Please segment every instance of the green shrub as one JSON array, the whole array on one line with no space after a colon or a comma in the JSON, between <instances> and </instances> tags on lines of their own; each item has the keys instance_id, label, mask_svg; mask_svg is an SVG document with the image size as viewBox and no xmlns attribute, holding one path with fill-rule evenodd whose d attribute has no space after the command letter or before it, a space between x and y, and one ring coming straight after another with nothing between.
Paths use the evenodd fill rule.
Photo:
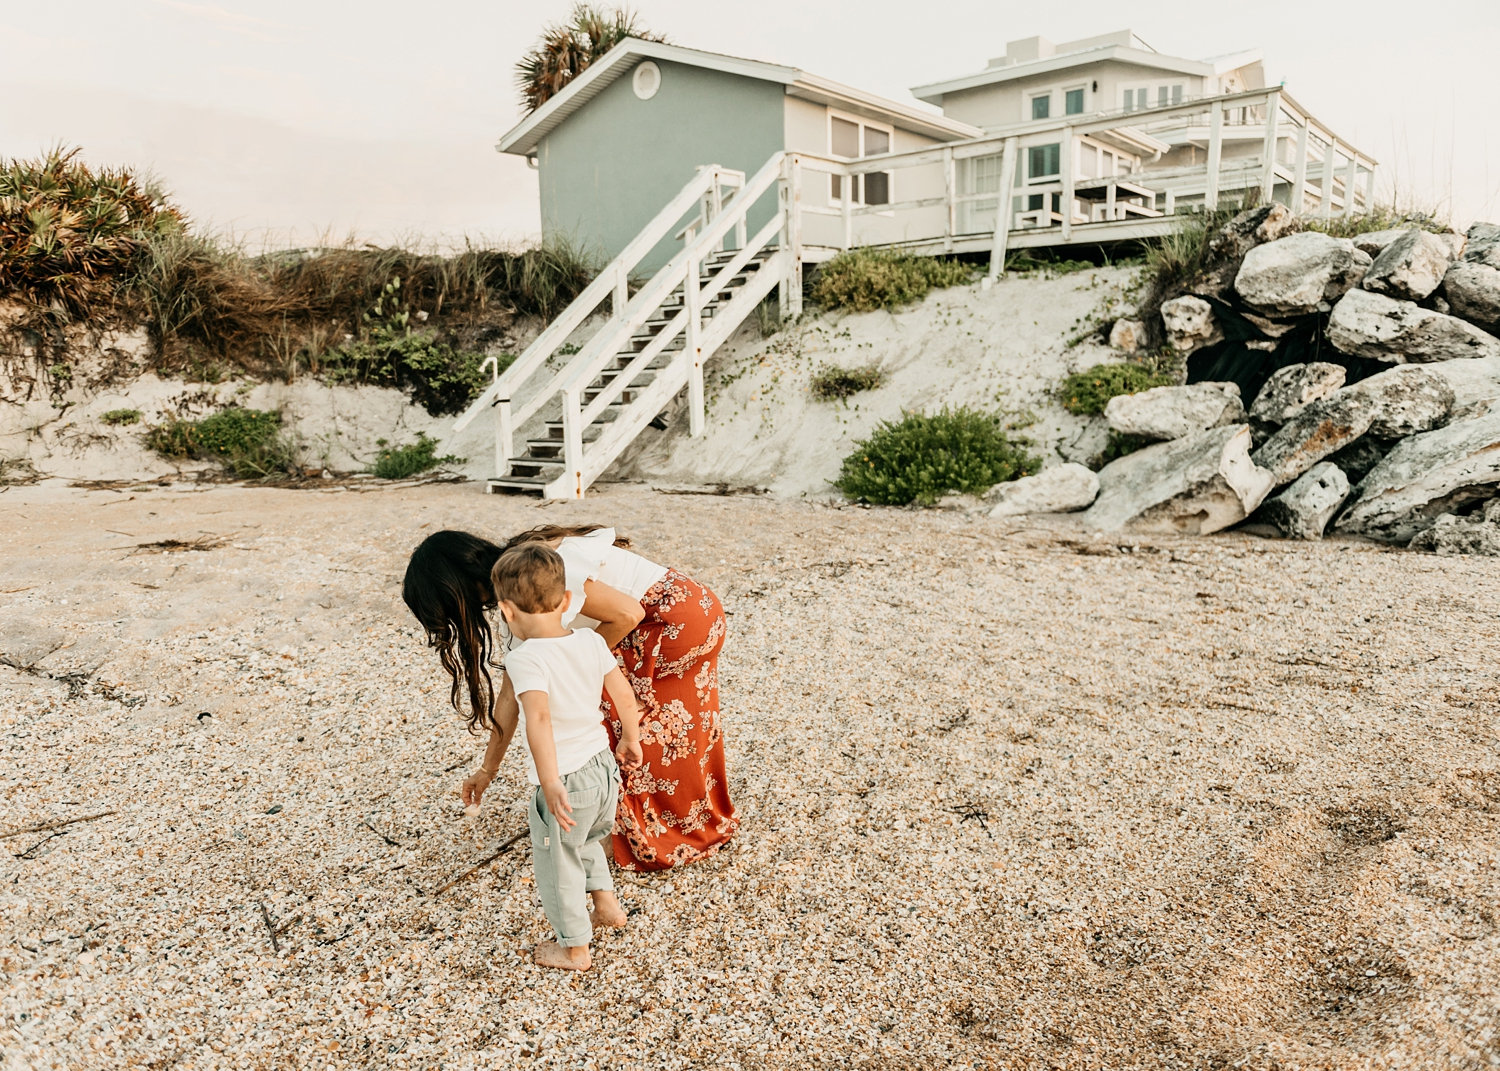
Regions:
<instances>
[{"instance_id":1,"label":"green shrub","mask_svg":"<svg viewBox=\"0 0 1500 1071\"><path fill-rule=\"evenodd\" d=\"M440 457L436 455L437 441L420 432L415 443L398 446L388 446L383 439L375 463L371 470L375 476L385 479L403 479L442 465L461 463L466 459L450 455Z\"/></svg>"},{"instance_id":2,"label":"green shrub","mask_svg":"<svg viewBox=\"0 0 1500 1071\"><path fill-rule=\"evenodd\" d=\"M199 420L172 419L147 431L147 446L168 457L215 460L234 476L257 479L280 475L300 475L295 442L281 432L281 415L277 412L230 407Z\"/></svg>"},{"instance_id":3,"label":"green shrub","mask_svg":"<svg viewBox=\"0 0 1500 1071\"><path fill-rule=\"evenodd\" d=\"M100 415L100 420L105 424L111 426L133 425L141 420L142 414L140 410L131 408L123 408L107 411Z\"/></svg>"},{"instance_id":4,"label":"green shrub","mask_svg":"<svg viewBox=\"0 0 1500 1071\"><path fill-rule=\"evenodd\" d=\"M849 497L883 505L932 504L946 492L979 493L999 483L1040 471L1040 460L1025 452L1026 441L1009 439L999 416L971 409L946 407L935 415L906 414L900 421L885 421L844 460L836 487Z\"/></svg>"},{"instance_id":5,"label":"green shrub","mask_svg":"<svg viewBox=\"0 0 1500 1071\"><path fill-rule=\"evenodd\" d=\"M826 366L813 375L810 382L811 393L818 399L828 401L843 399L862 391L876 389L884 383L883 373L874 365L855 368L844 368L836 366Z\"/></svg>"},{"instance_id":6,"label":"green shrub","mask_svg":"<svg viewBox=\"0 0 1500 1071\"><path fill-rule=\"evenodd\" d=\"M1325 220L1320 217L1306 217L1303 222L1305 229L1319 231L1335 237L1350 238L1378 231L1416 227L1434 233L1442 233L1451 229L1450 224L1434 210L1400 210L1392 206L1377 206L1372 212L1347 217L1335 216Z\"/></svg>"},{"instance_id":7,"label":"green shrub","mask_svg":"<svg viewBox=\"0 0 1500 1071\"><path fill-rule=\"evenodd\" d=\"M404 333L381 329L369 338L334 351L323 359L324 372L332 381L349 381L400 389L434 417L461 412L489 382L489 374L481 369L484 355L458 350L426 333ZM502 371L514 359L514 355L500 355Z\"/></svg>"},{"instance_id":8,"label":"green shrub","mask_svg":"<svg viewBox=\"0 0 1500 1071\"><path fill-rule=\"evenodd\" d=\"M1006 271L1025 274L1036 273L1050 273L1056 275L1067 275L1099 267L1091 261L1062 258L1053 259L1044 254L1023 251L1010 254L1006 259Z\"/></svg>"},{"instance_id":9,"label":"green shrub","mask_svg":"<svg viewBox=\"0 0 1500 1071\"><path fill-rule=\"evenodd\" d=\"M1175 384L1176 377L1138 363L1100 364L1099 366L1066 376L1058 391L1062 407L1071 413L1082 416L1102 414L1109 400L1119 395L1133 394L1155 387Z\"/></svg>"},{"instance_id":10,"label":"green shrub","mask_svg":"<svg viewBox=\"0 0 1500 1071\"><path fill-rule=\"evenodd\" d=\"M811 290L811 299L822 308L867 311L881 308L892 309L921 300L932 290L971 282L975 269L970 265L956 260L917 256L884 250L860 249L840 254L823 265Z\"/></svg>"}]
</instances>

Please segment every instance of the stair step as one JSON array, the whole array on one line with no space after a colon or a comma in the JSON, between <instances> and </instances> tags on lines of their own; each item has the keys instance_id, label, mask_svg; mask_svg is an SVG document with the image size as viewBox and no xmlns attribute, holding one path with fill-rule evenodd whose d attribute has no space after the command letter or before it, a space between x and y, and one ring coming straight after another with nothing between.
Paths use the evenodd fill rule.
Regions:
<instances>
[{"instance_id":1,"label":"stair step","mask_svg":"<svg viewBox=\"0 0 1500 1071\"><path fill-rule=\"evenodd\" d=\"M583 442L591 442L599 436L597 425L611 422L616 419L625 407L620 404L616 403L607 406L589 427L583 430ZM557 439L562 439L564 425L562 421L548 421L544 423L548 438ZM590 436L590 430L595 433Z\"/></svg>"},{"instance_id":2,"label":"stair step","mask_svg":"<svg viewBox=\"0 0 1500 1071\"><path fill-rule=\"evenodd\" d=\"M605 373L622 371L638 356L639 350L632 349L621 352L612 365L606 366ZM652 371L660 370L670 365L671 359L664 353L655 358L644 367Z\"/></svg>"},{"instance_id":3,"label":"stair step","mask_svg":"<svg viewBox=\"0 0 1500 1071\"><path fill-rule=\"evenodd\" d=\"M515 477L508 476L491 478L486 481L486 493L512 493L539 492L551 481L551 477Z\"/></svg>"},{"instance_id":4,"label":"stair step","mask_svg":"<svg viewBox=\"0 0 1500 1071\"><path fill-rule=\"evenodd\" d=\"M565 463L563 457L551 458L539 458L525 457L510 460L509 471L501 479L521 478L550 478L555 476Z\"/></svg>"},{"instance_id":5,"label":"stair step","mask_svg":"<svg viewBox=\"0 0 1500 1071\"><path fill-rule=\"evenodd\" d=\"M618 401L622 404L628 404L634 401L640 394L647 383L642 383L626 389L620 393ZM605 392L606 385L586 388L582 393L582 401L584 405L588 405Z\"/></svg>"}]
</instances>

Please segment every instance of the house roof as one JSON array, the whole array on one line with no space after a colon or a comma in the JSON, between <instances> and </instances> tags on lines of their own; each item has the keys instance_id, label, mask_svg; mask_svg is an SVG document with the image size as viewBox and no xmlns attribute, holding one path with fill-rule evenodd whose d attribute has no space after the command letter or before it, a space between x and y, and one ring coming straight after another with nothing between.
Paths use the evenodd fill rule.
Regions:
<instances>
[{"instance_id":1,"label":"house roof","mask_svg":"<svg viewBox=\"0 0 1500 1071\"><path fill-rule=\"evenodd\" d=\"M614 47L569 84L501 137L496 147L499 151L521 155L533 154L542 139L614 81L630 73L638 62L649 59L678 63L781 84L789 95L840 107L858 114L897 121L902 127L943 140L965 139L982 133L978 128L907 104L896 102L790 67L630 37Z\"/></svg>"},{"instance_id":2,"label":"house roof","mask_svg":"<svg viewBox=\"0 0 1500 1071\"><path fill-rule=\"evenodd\" d=\"M1078 66L1112 60L1129 64L1206 77L1220 75L1261 60L1263 55L1259 49L1246 50L1204 60L1195 60L1158 53L1147 46L1142 48L1116 43L1108 43L1001 66L992 66L978 73L949 80L913 87L912 92L919 100L940 105L945 94L1064 70ZM1145 43L1131 35L1131 39L1140 44Z\"/></svg>"}]
</instances>

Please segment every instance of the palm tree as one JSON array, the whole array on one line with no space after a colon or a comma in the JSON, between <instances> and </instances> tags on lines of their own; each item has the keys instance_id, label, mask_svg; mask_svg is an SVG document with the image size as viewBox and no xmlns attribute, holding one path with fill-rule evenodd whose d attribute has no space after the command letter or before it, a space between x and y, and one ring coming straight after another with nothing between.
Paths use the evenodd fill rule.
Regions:
<instances>
[{"instance_id":1,"label":"palm tree","mask_svg":"<svg viewBox=\"0 0 1500 1071\"><path fill-rule=\"evenodd\" d=\"M639 26L634 12L622 7L606 11L587 3L577 3L566 22L547 26L537 44L516 64L516 81L528 113L538 108L617 44L629 37L665 43L667 37L646 31Z\"/></svg>"}]
</instances>

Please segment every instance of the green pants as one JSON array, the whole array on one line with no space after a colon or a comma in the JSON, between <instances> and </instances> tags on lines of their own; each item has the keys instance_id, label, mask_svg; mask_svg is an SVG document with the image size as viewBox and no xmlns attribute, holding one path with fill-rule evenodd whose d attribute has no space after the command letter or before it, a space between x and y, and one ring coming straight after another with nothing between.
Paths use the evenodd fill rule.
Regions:
<instances>
[{"instance_id":1,"label":"green pants","mask_svg":"<svg viewBox=\"0 0 1500 1071\"><path fill-rule=\"evenodd\" d=\"M614 757L606 747L577 770L562 777L575 826L564 834L547 806L541 788L535 790L528 813L537 888L548 920L556 932L557 943L563 946L588 945L593 928L587 906L588 892L613 889L605 848L611 834L616 810L619 784Z\"/></svg>"}]
</instances>

